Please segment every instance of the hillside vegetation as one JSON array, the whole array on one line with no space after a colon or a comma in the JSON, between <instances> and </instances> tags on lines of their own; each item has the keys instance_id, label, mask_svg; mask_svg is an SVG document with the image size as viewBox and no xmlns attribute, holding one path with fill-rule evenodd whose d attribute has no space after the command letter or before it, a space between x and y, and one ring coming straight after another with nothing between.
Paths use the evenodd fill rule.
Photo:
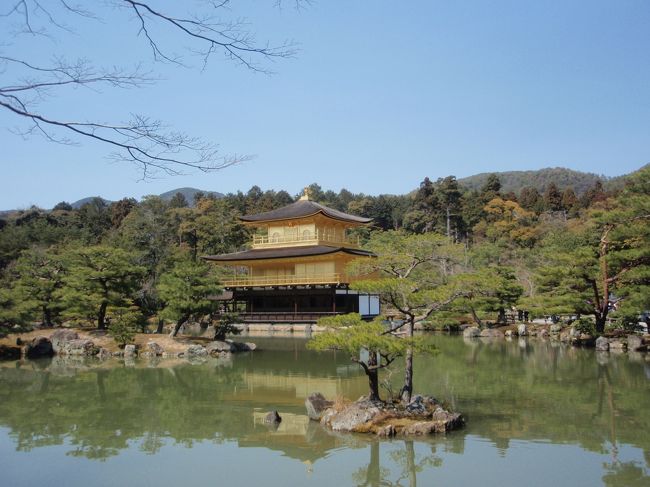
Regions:
<instances>
[{"instance_id":1,"label":"hillside vegetation","mask_svg":"<svg viewBox=\"0 0 650 487\"><path fill-rule=\"evenodd\" d=\"M571 187L578 195L582 194L599 180L603 183L609 179L605 176L582 172L560 167L536 170L499 172L495 173L501 181L502 191L519 193L525 187L532 187L543 193L550 183L554 183L561 190ZM478 190L485 184L491 173L482 173L457 180L461 186L470 190Z\"/></svg>"}]
</instances>

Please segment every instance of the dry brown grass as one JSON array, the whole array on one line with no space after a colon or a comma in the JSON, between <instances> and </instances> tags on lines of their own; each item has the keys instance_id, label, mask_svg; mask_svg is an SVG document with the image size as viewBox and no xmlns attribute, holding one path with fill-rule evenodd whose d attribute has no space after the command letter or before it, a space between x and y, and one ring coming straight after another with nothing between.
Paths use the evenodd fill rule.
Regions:
<instances>
[{"instance_id":1,"label":"dry brown grass","mask_svg":"<svg viewBox=\"0 0 650 487\"><path fill-rule=\"evenodd\" d=\"M424 421L420 418L415 418L401 417L390 411L386 411L379 414L370 421L367 422L354 428L354 432L361 433L370 433L377 434L384 428L389 425L392 425L396 434L401 434L408 426Z\"/></svg>"},{"instance_id":2,"label":"dry brown grass","mask_svg":"<svg viewBox=\"0 0 650 487\"><path fill-rule=\"evenodd\" d=\"M342 395L340 394L335 397L332 408L339 413L341 411L353 402L346 398Z\"/></svg>"}]
</instances>

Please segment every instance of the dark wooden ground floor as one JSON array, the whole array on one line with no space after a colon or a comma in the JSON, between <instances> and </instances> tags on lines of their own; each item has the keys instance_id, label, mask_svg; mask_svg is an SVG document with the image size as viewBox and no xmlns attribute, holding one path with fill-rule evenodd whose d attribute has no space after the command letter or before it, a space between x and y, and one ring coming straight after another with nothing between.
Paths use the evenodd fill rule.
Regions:
<instances>
[{"instance_id":1,"label":"dark wooden ground floor","mask_svg":"<svg viewBox=\"0 0 650 487\"><path fill-rule=\"evenodd\" d=\"M321 317L356 312L369 319L379 314L379 303L378 298L335 286L323 286L306 288L271 287L267 288L231 288L232 295L230 299L223 301L224 311L237 313L241 321L245 323L316 323Z\"/></svg>"}]
</instances>

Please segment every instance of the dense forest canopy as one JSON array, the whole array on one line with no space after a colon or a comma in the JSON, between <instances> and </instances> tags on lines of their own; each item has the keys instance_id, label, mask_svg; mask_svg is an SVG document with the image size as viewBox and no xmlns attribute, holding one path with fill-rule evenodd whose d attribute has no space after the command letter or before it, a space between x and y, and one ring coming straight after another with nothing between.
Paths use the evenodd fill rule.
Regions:
<instances>
[{"instance_id":1,"label":"dense forest canopy","mask_svg":"<svg viewBox=\"0 0 650 487\"><path fill-rule=\"evenodd\" d=\"M478 189L465 189L454 176L420 182L419 189L406 195L374 195L322 189L316 182L309 187L312 199L333 208L373 219L373 226L356 230L364 245L379 245L383 239L402 239L403 245L410 245L409 236L431 235L453 246L453 264L444 279L456 273L465 289L473 290L427 317L431 322L496 321L514 307L527 308L533 315L590 314L599 330L614 319L619 325L635 321L641 312L650 308L647 286L650 279L649 265L650 168L646 167L626 177L623 184L610 190L599 178L583 190L565 186L565 181L549 181L542 192L532 184L510 192L499 175L490 174ZM141 320L170 316L165 296L181 261L188 268L202 256L246 249L251 231L240 224L237 216L271 210L293 202L299 196L253 186L249 191L225 194L192 192L192 202L183 194L145 197L140 203L131 197L110 203L96 197L76 208L63 201L49 211L33 207L0 218L0 324L4 327L38 323L50 326L71 320L103 327L126 309L140 313ZM202 268L203 284L219 282L219 267ZM190 316L201 310L187 310L178 315Z\"/></svg>"}]
</instances>

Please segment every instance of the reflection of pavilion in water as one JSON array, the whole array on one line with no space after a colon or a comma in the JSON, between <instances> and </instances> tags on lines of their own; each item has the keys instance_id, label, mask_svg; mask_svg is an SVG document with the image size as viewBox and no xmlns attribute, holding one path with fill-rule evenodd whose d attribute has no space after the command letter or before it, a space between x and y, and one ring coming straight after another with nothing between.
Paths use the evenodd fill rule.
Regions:
<instances>
[{"instance_id":1,"label":"reflection of pavilion in water","mask_svg":"<svg viewBox=\"0 0 650 487\"><path fill-rule=\"evenodd\" d=\"M240 385L222 397L224 401L243 402L254 405L251 418L252 428L236 439L240 447L262 447L281 452L288 457L297 459L309 465L328 455L329 451L339 448L344 445L350 447L350 440L330 433L319 424L309 419L305 412L304 402L308 395L317 391L330 398L341 397L356 397L365 391L364 377L359 375L348 377L320 377L247 371L242 374ZM279 425L269 425L264 420L270 408L277 409L282 419Z\"/></svg>"},{"instance_id":2,"label":"reflection of pavilion in water","mask_svg":"<svg viewBox=\"0 0 650 487\"><path fill-rule=\"evenodd\" d=\"M348 377L320 377L297 375L280 375L270 372L251 372L245 371L242 375L242 381L245 387L237 387L230 393L225 396L234 400L245 400L254 403L261 399L265 402L269 402L275 404L300 405L304 404L304 400L312 393L321 392L325 397L334 398L338 396L355 397L362 395L365 391L363 377L359 375Z\"/></svg>"}]
</instances>

